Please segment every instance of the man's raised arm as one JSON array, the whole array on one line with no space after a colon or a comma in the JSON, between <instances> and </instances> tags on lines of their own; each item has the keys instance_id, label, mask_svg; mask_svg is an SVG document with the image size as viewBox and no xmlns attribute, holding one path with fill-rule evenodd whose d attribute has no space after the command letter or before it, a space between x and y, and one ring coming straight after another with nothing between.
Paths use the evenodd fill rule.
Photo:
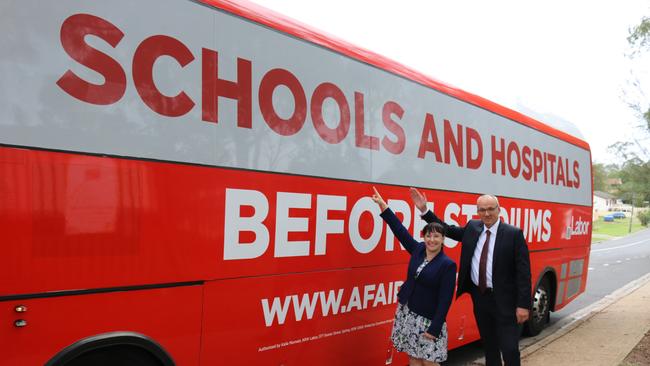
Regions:
<instances>
[{"instance_id":1,"label":"man's raised arm","mask_svg":"<svg viewBox=\"0 0 650 366\"><path fill-rule=\"evenodd\" d=\"M428 210L426 205L427 203L426 195L415 188L410 187L409 191L411 199L420 212L421 214L421 218L428 223L435 222L439 223L446 228L446 236L452 239L457 241L461 241L464 233L464 228L459 227L454 225L449 225L440 219L430 210Z\"/></svg>"}]
</instances>

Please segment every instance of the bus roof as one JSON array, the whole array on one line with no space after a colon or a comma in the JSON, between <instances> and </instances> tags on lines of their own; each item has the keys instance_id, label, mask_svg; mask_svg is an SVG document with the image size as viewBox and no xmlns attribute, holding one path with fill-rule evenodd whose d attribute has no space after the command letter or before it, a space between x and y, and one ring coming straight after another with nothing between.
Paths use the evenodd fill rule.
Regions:
<instances>
[{"instance_id":1,"label":"bus roof","mask_svg":"<svg viewBox=\"0 0 650 366\"><path fill-rule=\"evenodd\" d=\"M568 121L563 121L559 123L549 120L545 123L519 112L431 77L393 60L358 46L279 13L254 3L243 0L199 0L206 4L226 11L321 46L400 76L404 77L458 99L504 117L535 129L549 135L560 139L586 150L590 150L589 144L584 140L576 127Z\"/></svg>"}]
</instances>

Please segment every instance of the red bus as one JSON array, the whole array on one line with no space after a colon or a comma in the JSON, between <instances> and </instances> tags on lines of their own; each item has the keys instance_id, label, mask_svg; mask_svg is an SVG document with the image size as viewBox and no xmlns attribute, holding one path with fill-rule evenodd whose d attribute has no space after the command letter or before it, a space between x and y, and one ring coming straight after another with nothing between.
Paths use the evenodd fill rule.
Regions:
<instances>
[{"instance_id":1,"label":"red bus","mask_svg":"<svg viewBox=\"0 0 650 366\"><path fill-rule=\"evenodd\" d=\"M7 366L152 365L346 365L405 364L404 356L394 355L388 341L398 292L408 257L384 225L370 197L372 185L377 186L407 227L417 233L423 224L408 198L409 185L425 191L434 211L448 222L462 224L476 214L475 200L485 189L500 197L502 220L523 227L532 259L534 313L528 331L538 333L552 311L560 309L585 290L590 246L592 203L591 155L587 142L497 104L432 79L385 58L336 39L253 4L237 1L148 0L99 2L11 0L3 5L0 104L0 315L0 364ZM469 297L463 295L453 304L447 321L451 349L478 339ZM446 241L446 252L456 261L461 253L456 242Z\"/></svg>"}]
</instances>

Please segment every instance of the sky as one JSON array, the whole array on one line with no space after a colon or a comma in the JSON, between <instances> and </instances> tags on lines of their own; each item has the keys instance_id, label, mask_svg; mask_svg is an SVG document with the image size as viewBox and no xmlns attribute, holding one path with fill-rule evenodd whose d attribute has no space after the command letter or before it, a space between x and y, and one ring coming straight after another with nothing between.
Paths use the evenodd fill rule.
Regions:
<instances>
[{"instance_id":1,"label":"sky","mask_svg":"<svg viewBox=\"0 0 650 366\"><path fill-rule=\"evenodd\" d=\"M541 1L511 0L473 1L465 0L443 1L331 0L318 2L301 0L254 0L258 4L290 17L326 33L387 57L443 82L488 99L552 125L563 125L567 121L576 126L583 138L591 145L593 162L616 163L620 161L607 146L619 141L637 141L643 147L650 144L650 140L638 127L641 123L623 99L624 90L629 100L642 98L638 90L629 88L629 83L636 79L650 89L650 56L631 60L626 55L630 50L626 39L630 28L638 24L644 15L650 16L650 1L633 0L615 1L553 0Z\"/></svg>"}]
</instances>

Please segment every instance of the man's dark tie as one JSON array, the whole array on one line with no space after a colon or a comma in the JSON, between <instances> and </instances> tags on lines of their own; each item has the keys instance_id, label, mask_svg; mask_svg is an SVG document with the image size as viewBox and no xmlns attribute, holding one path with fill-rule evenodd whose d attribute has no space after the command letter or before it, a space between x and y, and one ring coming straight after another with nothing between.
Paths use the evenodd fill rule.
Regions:
<instances>
[{"instance_id":1,"label":"man's dark tie","mask_svg":"<svg viewBox=\"0 0 650 366\"><path fill-rule=\"evenodd\" d=\"M491 232L488 229L486 232L486 238L482 249L479 266L479 289L482 294L486 292L487 286L487 261L489 249L490 237Z\"/></svg>"}]
</instances>

